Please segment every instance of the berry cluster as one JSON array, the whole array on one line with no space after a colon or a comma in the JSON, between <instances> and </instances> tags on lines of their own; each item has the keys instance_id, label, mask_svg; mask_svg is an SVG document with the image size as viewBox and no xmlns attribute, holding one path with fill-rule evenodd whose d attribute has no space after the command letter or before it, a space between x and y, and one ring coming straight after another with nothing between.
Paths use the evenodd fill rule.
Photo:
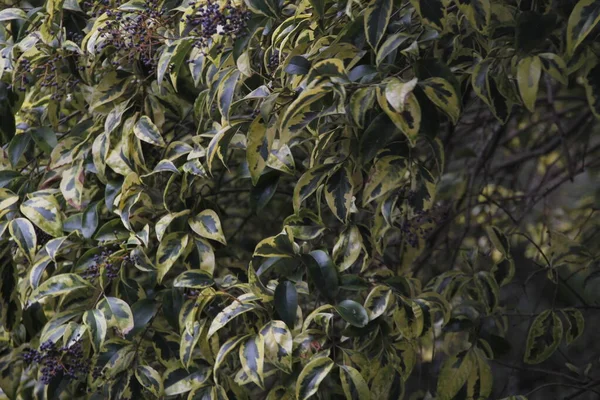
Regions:
<instances>
[{"instance_id":1,"label":"berry cluster","mask_svg":"<svg viewBox=\"0 0 600 400\"><path fill-rule=\"evenodd\" d=\"M101 248L101 252L94 255L93 258L93 262L82 275L88 280L93 281L100 276L102 268L106 271L106 277L111 280L117 278L122 264L119 260L111 260L112 251L106 247ZM130 256L126 255L121 259L125 262L131 262Z\"/></svg>"},{"instance_id":2,"label":"berry cluster","mask_svg":"<svg viewBox=\"0 0 600 400\"><path fill-rule=\"evenodd\" d=\"M97 30L101 33L95 50L100 51L106 48L110 47L117 51L109 55L111 65L115 67L122 65L130 65L135 61L141 62L145 67L150 69L148 73L153 73L156 50L161 46L161 39L156 30L165 24L164 11L159 9L158 0L145 0L145 9L135 12L126 12L109 9L103 13L110 19Z\"/></svg>"},{"instance_id":3,"label":"berry cluster","mask_svg":"<svg viewBox=\"0 0 600 400\"><path fill-rule=\"evenodd\" d=\"M42 375L41 382L48 385L54 376L61 375L68 379L75 380L84 376L89 372L90 366L89 361L84 356L83 348L81 342L77 342L69 347L57 347L55 342L47 341L40 346L39 350L29 349L24 352L23 357L24 361L29 365L37 364L41 367L40 371Z\"/></svg>"},{"instance_id":4,"label":"berry cluster","mask_svg":"<svg viewBox=\"0 0 600 400\"><path fill-rule=\"evenodd\" d=\"M181 22L187 23L191 27L190 34L196 36L195 47L199 48L203 48L209 45L211 40L214 35L220 35L226 38L234 39L244 35L247 23L251 16L250 12L241 8L233 6L230 0L222 10L217 1L209 0L201 4L193 2L190 4L196 12L181 19Z\"/></svg>"},{"instance_id":5,"label":"berry cluster","mask_svg":"<svg viewBox=\"0 0 600 400\"><path fill-rule=\"evenodd\" d=\"M74 86L78 84L80 80L72 74L69 65L69 58L73 55L67 52L50 54L38 60L33 65L30 59L24 58L19 59L16 71L17 82L19 91L25 91L27 85L37 80L40 87L51 93L51 100L59 100L63 98L64 94L69 93ZM84 68L80 66L76 69L81 70Z\"/></svg>"},{"instance_id":6,"label":"berry cluster","mask_svg":"<svg viewBox=\"0 0 600 400\"><path fill-rule=\"evenodd\" d=\"M418 247L419 239L425 239L431 232L434 225L438 224L447 218L447 211L443 211L439 206L428 210L418 210L413 218L406 218L399 226L405 240L410 246L414 248Z\"/></svg>"},{"instance_id":7,"label":"berry cluster","mask_svg":"<svg viewBox=\"0 0 600 400\"><path fill-rule=\"evenodd\" d=\"M279 64L279 57L280 55L278 50L274 50L269 59L267 66L270 71L273 72L278 68Z\"/></svg>"}]
</instances>

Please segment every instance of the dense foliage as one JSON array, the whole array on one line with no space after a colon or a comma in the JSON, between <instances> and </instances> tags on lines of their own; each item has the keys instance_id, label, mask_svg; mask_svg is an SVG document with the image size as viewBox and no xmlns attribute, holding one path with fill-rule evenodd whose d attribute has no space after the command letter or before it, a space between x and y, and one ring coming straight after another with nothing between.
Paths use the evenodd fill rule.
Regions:
<instances>
[{"instance_id":1,"label":"dense foliage","mask_svg":"<svg viewBox=\"0 0 600 400\"><path fill-rule=\"evenodd\" d=\"M2 0L0 20L0 398L21 399L374 399L578 398L600 395L600 350L591 325L598 320L600 165L600 3L596 0L298 0L86 0Z\"/></svg>"}]
</instances>

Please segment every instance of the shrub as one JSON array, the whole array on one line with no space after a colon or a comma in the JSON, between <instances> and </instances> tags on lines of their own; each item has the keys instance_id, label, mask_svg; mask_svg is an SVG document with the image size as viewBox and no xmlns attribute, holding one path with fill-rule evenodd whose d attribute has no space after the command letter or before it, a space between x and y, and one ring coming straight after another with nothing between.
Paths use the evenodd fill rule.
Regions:
<instances>
[{"instance_id":1,"label":"shrub","mask_svg":"<svg viewBox=\"0 0 600 400\"><path fill-rule=\"evenodd\" d=\"M597 344L584 331L585 314L597 308L589 290L598 276L598 191L600 92L598 1L422 0L322 1L37 0L15 1L0 11L0 316L0 389L10 399L129 399L152 398L223 399L425 399L481 399L511 395L538 395L550 389L565 399L596 392ZM521 372L520 384L505 391L509 371ZM571 346L587 342L593 362ZM548 369L527 366L544 362Z\"/></svg>"}]
</instances>

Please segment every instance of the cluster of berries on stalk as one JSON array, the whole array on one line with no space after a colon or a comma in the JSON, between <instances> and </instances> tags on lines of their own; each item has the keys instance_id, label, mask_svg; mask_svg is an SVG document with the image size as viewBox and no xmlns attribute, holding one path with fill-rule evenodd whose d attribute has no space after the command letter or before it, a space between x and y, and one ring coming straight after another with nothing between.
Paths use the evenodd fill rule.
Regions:
<instances>
[{"instance_id":1,"label":"cluster of berries on stalk","mask_svg":"<svg viewBox=\"0 0 600 400\"><path fill-rule=\"evenodd\" d=\"M198 48L204 48L209 45L212 37L217 34L227 38L235 39L246 34L246 30L247 24L251 16L251 12L239 7L235 7L229 0L224 8L221 8L217 1L209 0L201 3L195 2L190 3L195 12L182 18L181 21L191 27L190 34L195 36L195 41L194 46Z\"/></svg>"},{"instance_id":2,"label":"cluster of berries on stalk","mask_svg":"<svg viewBox=\"0 0 600 400\"><path fill-rule=\"evenodd\" d=\"M90 369L90 365L89 360L84 357L84 352L81 342L76 342L70 346L58 347L53 341L47 341L40 346L39 350L29 349L24 352L23 357L26 364L31 365L37 365L41 367L40 371L42 375L41 382L48 385L54 377L58 375L72 380L76 380L87 375Z\"/></svg>"},{"instance_id":3,"label":"cluster of berries on stalk","mask_svg":"<svg viewBox=\"0 0 600 400\"><path fill-rule=\"evenodd\" d=\"M273 72L278 68L279 64L279 58L280 54L278 50L274 50L269 58L269 60L267 66L269 70Z\"/></svg>"},{"instance_id":4,"label":"cluster of berries on stalk","mask_svg":"<svg viewBox=\"0 0 600 400\"><path fill-rule=\"evenodd\" d=\"M93 258L93 262L86 270L83 274L84 278L90 281L93 281L99 277L103 268L106 273L106 277L110 280L117 278L121 269L124 264L133 264L134 262L133 258L128 254L121 257L113 257L111 249L105 248L101 248L101 252L94 255Z\"/></svg>"},{"instance_id":5,"label":"cluster of berries on stalk","mask_svg":"<svg viewBox=\"0 0 600 400\"><path fill-rule=\"evenodd\" d=\"M111 54L111 64L116 67L120 65L130 65L136 61L141 62L152 74L154 70L156 50L161 46L162 42L157 30L165 24L164 15L164 10L160 10L157 0L146 0L144 9L136 12L127 12L111 9L106 10L104 14L109 18L104 25L98 28L100 34L96 46L96 51L101 51L105 48L112 47L117 51Z\"/></svg>"},{"instance_id":6,"label":"cluster of berries on stalk","mask_svg":"<svg viewBox=\"0 0 600 400\"><path fill-rule=\"evenodd\" d=\"M419 244L419 240L427 238L432 231L434 226L437 225L448 218L448 212L441 207L435 206L427 210L418 210L412 218L405 218L399 227L403 235L405 241L413 248L417 248ZM409 200L416 195L412 191L408 193Z\"/></svg>"},{"instance_id":7,"label":"cluster of berries on stalk","mask_svg":"<svg viewBox=\"0 0 600 400\"><path fill-rule=\"evenodd\" d=\"M69 93L80 81L72 72L69 63L69 58L73 55L66 52L58 52L48 55L34 64L28 59L23 57L18 60L16 71L16 89L20 91L26 91L26 86L35 81L39 81L39 86L47 91L51 92L51 100L59 100L63 98L64 94ZM80 66L76 68L80 71L83 67ZM10 85L9 89L13 88Z\"/></svg>"}]
</instances>

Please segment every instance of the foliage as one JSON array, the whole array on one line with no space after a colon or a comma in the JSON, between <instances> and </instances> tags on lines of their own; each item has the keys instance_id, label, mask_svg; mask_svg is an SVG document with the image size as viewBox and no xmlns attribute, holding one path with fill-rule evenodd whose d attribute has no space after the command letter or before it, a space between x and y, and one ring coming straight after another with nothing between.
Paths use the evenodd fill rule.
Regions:
<instances>
[{"instance_id":1,"label":"foliage","mask_svg":"<svg viewBox=\"0 0 600 400\"><path fill-rule=\"evenodd\" d=\"M0 12L0 388L8 399L128 399L151 398L214 399L384 399L523 398L550 388L568 398L596 392L598 357L581 359L571 349L585 339L586 313L597 308L589 290L599 276L598 191L600 92L600 7L597 1L455 0L288 1L144 0L12 0ZM506 368L542 374L552 382L505 391ZM569 361L547 369L529 369L528 364L552 363L558 351ZM518 321L531 321L529 329L510 325L516 309ZM521 289L533 288L533 301L521 301ZM567 184L576 196L553 196Z\"/></svg>"}]
</instances>

